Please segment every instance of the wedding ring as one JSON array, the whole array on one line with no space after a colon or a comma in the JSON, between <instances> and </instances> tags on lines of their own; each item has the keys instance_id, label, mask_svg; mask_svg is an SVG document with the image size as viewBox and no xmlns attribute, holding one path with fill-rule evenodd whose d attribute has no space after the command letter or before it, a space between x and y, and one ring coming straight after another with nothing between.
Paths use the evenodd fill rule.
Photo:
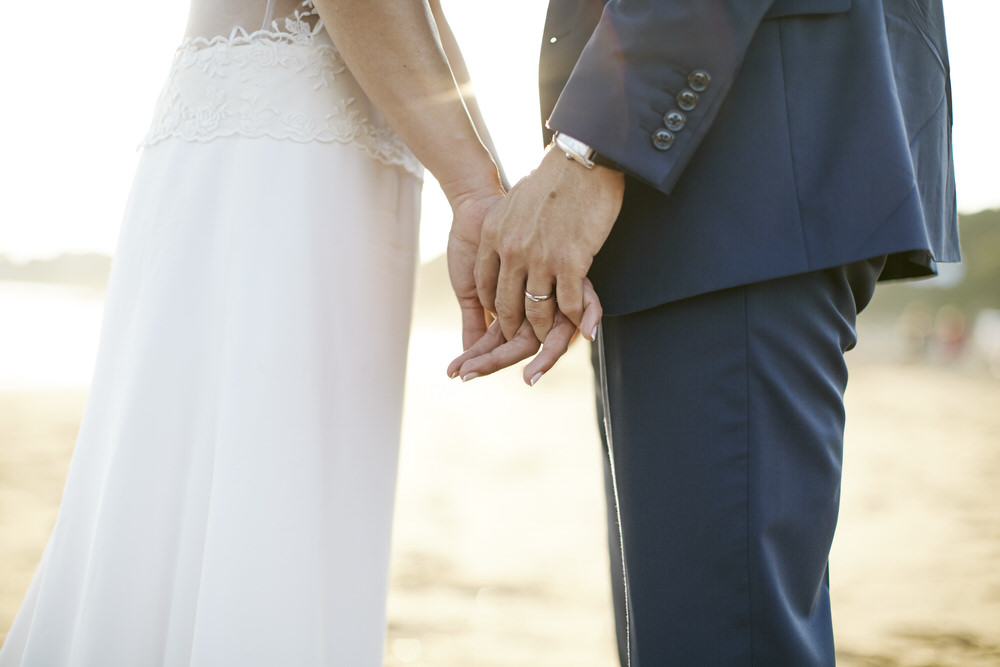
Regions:
<instances>
[{"instance_id":1,"label":"wedding ring","mask_svg":"<svg viewBox=\"0 0 1000 667\"><path fill-rule=\"evenodd\" d=\"M533 302L540 302L545 301L551 299L555 296L554 294L542 295L535 295L526 290L525 293L525 297L529 300Z\"/></svg>"}]
</instances>

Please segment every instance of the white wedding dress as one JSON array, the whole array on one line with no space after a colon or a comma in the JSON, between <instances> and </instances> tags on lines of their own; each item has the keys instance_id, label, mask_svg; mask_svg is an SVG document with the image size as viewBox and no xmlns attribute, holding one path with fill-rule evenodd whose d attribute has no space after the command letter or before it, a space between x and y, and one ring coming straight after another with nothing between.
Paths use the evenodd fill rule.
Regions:
<instances>
[{"instance_id":1,"label":"white wedding dress","mask_svg":"<svg viewBox=\"0 0 1000 667\"><path fill-rule=\"evenodd\" d=\"M141 155L115 258L96 370L54 533L0 655L0 667L245 667L374 666L382 664L391 522L415 261L421 170L414 158L368 102L309 5L259 0L195 0L188 35L178 51Z\"/></svg>"}]
</instances>

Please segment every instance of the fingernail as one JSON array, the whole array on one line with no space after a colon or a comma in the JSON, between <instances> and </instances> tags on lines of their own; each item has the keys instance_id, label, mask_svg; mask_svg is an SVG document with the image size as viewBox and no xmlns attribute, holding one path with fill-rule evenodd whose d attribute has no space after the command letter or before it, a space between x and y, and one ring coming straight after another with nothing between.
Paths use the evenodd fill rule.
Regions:
<instances>
[{"instance_id":1,"label":"fingernail","mask_svg":"<svg viewBox=\"0 0 1000 667\"><path fill-rule=\"evenodd\" d=\"M473 372L466 375L461 378L463 382L467 382L479 377L478 373Z\"/></svg>"},{"instance_id":2,"label":"fingernail","mask_svg":"<svg viewBox=\"0 0 1000 667\"><path fill-rule=\"evenodd\" d=\"M598 329L599 325L595 325L591 333L590 339L591 341L595 341L598 333Z\"/></svg>"},{"instance_id":3,"label":"fingernail","mask_svg":"<svg viewBox=\"0 0 1000 667\"><path fill-rule=\"evenodd\" d=\"M454 379L460 376L460 371L456 370L450 375L450 379Z\"/></svg>"},{"instance_id":4,"label":"fingernail","mask_svg":"<svg viewBox=\"0 0 1000 667\"><path fill-rule=\"evenodd\" d=\"M534 386L535 383L542 377L543 373L544 372L537 372L530 380L530 386Z\"/></svg>"}]
</instances>

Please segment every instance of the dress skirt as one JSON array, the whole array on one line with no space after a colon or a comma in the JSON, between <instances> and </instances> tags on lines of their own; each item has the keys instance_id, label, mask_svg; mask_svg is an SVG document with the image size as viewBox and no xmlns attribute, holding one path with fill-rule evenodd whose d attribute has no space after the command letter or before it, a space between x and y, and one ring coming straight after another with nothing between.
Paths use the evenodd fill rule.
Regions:
<instances>
[{"instance_id":1,"label":"dress skirt","mask_svg":"<svg viewBox=\"0 0 1000 667\"><path fill-rule=\"evenodd\" d=\"M140 159L113 266L95 375L54 532L0 656L1 667L289 666L336 665L359 667L382 665L391 524L416 252L420 175L395 143L385 150L388 134L318 29L303 23L304 38L258 33L196 44L197 54L179 53L152 135ZM205 99L208 80L230 103L282 85L301 85L304 101L280 94L278 119L260 131L237 110L200 126L195 107ZM268 61L249 78L230 70L234 47L292 53L285 62ZM318 51L323 87L294 64ZM322 119L339 133L285 126L291 117ZM195 76L188 90L181 78Z\"/></svg>"}]
</instances>

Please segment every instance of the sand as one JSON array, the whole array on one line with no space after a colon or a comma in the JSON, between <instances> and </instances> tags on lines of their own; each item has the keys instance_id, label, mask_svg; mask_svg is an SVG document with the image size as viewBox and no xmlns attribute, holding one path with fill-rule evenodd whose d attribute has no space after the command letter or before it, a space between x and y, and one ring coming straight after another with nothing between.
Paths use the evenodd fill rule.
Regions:
<instances>
[{"instance_id":1,"label":"sand","mask_svg":"<svg viewBox=\"0 0 1000 667\"><path fill-rule=\"evenodd\" d=\"M515 373L465 384L449 381L442 373L456 334L428 327L415 330L411 354L395 533L386 664L443 667L550 665L607 667L615 664L598 442L592 407L586 345L578 343L558 368L529 390ZM1000 397L1000 382L985 375L928 365L882 364L852 359L842 514L831 565L839 664L850 666L1000 666ZM0 393L0 638L6 633L52 525L85 397L81 390Z\"/></svg>"}]
</instances>

